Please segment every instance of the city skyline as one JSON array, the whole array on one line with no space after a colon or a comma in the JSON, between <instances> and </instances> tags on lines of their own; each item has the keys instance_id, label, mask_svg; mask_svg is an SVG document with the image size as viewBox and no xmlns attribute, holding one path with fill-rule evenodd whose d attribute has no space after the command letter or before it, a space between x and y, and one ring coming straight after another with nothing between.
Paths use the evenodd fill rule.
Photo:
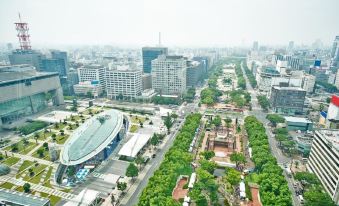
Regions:
<instances>
[{"instance_id":1,"label":"city skyline","mask_svg":"<svg viewBox=\"0 0 339 206\"><path fill-rule=\"evenodd\" d=\"M339 2L334 0L321 1L317 0L307 1L303 0L297 2L289 0L281 4L271 1L264 0L250 1L216 1L212 3L204 0L198 1L152 1L101 1L97 2L91 1L33 1L16 0L12 1L2 1L0 9L0 31L2 43L12 43L17 44L16 33L13 22L18 22L18 12L20 12L24 22L29 23L32 45L40 46L49 45L77 45L81 44L92 45L96 44L100 45L107 44L119 46L155 46L158 42L158 32L162 32L162 43L167 46L251 46L254 41L258 41L259 45L286 45L292 40L297 45L305 44L309 45L319 39L327 46L331 45L333 39L339 32L336 26L339 25L339 21L336 17L336 10L339 6Z\"/></svg>"}]
</instances>

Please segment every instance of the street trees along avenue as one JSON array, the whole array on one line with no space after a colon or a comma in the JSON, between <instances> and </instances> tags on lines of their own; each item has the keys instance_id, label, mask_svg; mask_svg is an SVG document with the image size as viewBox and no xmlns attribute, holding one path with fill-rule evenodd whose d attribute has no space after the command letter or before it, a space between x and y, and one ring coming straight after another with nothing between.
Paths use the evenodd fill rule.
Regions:
<instances>
[{"instance_id":1,"label":"street trees along avenue","mask_svg":"<svg viewBox=\"0 0 339 206\"><path fill-rule=\"evenodd\" d=\"M252 159L255 164L255 172L259 174L258 181L259 186L260 184L260 195L263 205L288 206L292 206L292 201L291 194L288 187L287 182L283 175L283 170L277 165L277 161L270 152L268 138L265 132L265 129L262 123L253 116L249 116L245 118L245 123L244 125L248 135L249 141L249 145L252 149Z\"/></svg>"}]
</instances>

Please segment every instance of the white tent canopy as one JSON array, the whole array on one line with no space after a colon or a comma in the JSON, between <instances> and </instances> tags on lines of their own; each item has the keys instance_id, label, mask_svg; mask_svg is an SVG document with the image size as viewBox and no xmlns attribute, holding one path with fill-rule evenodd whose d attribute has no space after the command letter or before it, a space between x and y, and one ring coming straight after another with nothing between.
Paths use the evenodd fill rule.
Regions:
<instances>
[{"instance_id":1,"label":"white tent canopy","mask_svg":"<svg viewBox=\"0 0 339 206\"><path fill-rule=\"evenodd\" d=\"M151 135L147 134L141 134L137 133L126 143L123 146L120 150L118 154L124 156L135 158L140 150L144 147L151 137Z\"/></svg>"}]
</instances>

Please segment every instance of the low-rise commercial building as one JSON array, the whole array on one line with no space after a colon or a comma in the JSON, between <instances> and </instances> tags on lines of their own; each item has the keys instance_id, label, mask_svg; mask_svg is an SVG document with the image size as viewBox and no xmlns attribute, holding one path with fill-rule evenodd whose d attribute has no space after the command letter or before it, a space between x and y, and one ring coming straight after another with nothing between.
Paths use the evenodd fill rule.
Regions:
<instances>
[{"instance_id":1,"label":"low-rise commercial building","mask_svg":"<svg viewBox=\"0 0 339 206\"><path fill-rule=\"evenodd\" d=\"M273 86L271 91L270 100L271 106L273 110L277 113L286 114L299 114L303 112L303 109L305 100L306 92L304 89L297 87L289 87Z\"/></svg>"},{"instance_id":2,"label":"low-rise commercial building","mask_svg":"<svg viewBox=\"0 0 339 206\"><path fill-rule=\"evenodd\" d=\"M75 94L78 95L85 95L90 96L95 98L101 95L103 91L101 85L97 82L99 81L87 81L85 82L79 82L79 84L73 85L73 89Z\"/></svg>"},{"instance_id":3,"label":"low-rise commercial building","mask_svg":"<svg viewBox=\"0 0 339 206\"><path fill-rule=\"evenodd\" d=\"M315 174L319 179L325 189L335 203L339 205L339 142L339 130L318 130L320 131L315 131L308 163L307 165L307 169Z\"/></svg>"},{"instance_id":4,"label":"low-rise commercial building","mask_svg":"<svg viewBox=\"0 0 339 206\"><path fill-rule=\"evenodd\" d=\"M54 105L59 105L64 103L63 94L58 73L37 72L33 66L25 65L16 65L12 66L0 66L0 126L7 123L9 124L13 121L15 121L25 116L33 114L44 110L47 106L47 102L51 96Z\"/></svg>"},{"instance_id":5,"label":"low-rise commercial building","mask_svg":"<svg viewBox=\"0 0 339 206\"><path fill-rule=\"evenodd\" d=\"M308 120L307 118L295 117L285 116L287 117L284 117L286 121L288 131L296 131L298 130L303 131L308 131L313 130L313 125L312 121Z\"/></svg>"}]
</instances>

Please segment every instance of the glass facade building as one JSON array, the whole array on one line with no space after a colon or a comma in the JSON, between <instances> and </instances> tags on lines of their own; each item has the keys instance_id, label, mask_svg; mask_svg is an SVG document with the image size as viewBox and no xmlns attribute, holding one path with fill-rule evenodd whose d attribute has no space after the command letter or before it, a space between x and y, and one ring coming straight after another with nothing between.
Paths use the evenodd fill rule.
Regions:
<instances>
[{"instance_id":1,"label":"glass facade building","mask_svg":"<svg viewBox=\"0 0 339 206\"><path fill-rule=\"evenodd\" d=\"M25 97L20 98L1 103L0 104L0 116L3 124L4 123L9 123L9 122L17 120L25 116L33 114L37 112L41 111L46 108L47 104L46 103L45 94L39 93L41 94L36 94L31 96Z\"/></svg>"},{"instance_id":2,"label":"glass facade building","mask_svg":"<svg viewBox=\"0 0 339 206\"><path fill-rule=\"evenodd\" d=\"M156 59L159 55L167 55L168 53L168 48L164 47L143 47L142 49L143 67L143 72L146 73L151 73L152 69L152 65L151 65L152 60Z\"/></svg>"}]
</instances>

